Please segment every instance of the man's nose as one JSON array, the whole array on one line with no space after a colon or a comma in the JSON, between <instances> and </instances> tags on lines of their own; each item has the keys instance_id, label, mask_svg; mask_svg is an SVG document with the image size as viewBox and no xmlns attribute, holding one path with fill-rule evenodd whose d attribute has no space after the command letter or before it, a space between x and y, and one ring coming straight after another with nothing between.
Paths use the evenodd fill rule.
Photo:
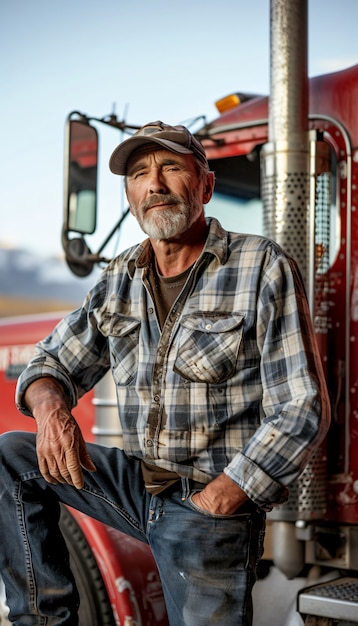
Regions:
<instances>
[{"instance_id":1,"label":"man's nose","mask_svg":"<svg viewBox=\"0 0 358 626\"><path fill-rule=\"evenodd\" d=\"M153 168L150 173L149 184L148 190L150 194L157 193L167 193L168 189L163 176L162 172L157 168Z\"/></svg>"}]
</instances>

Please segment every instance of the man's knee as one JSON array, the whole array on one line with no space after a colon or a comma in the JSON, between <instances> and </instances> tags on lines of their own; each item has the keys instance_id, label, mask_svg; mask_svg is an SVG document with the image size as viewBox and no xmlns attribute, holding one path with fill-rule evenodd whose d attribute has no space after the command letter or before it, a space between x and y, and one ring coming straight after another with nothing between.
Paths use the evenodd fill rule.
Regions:
<instances>
[{"instance_id":1,"label":"man's knee","mask_svg":"<svg viewBox=\"0 0 358 626\"><path fill-rule=\"evenodd\" d=\"M5 465L14 460L19 459L23 461L27 460L32 464L36 459L36 435L33 433L18 431L10 431L0 435L0 465Z\"/></svg>"}]
</instances>

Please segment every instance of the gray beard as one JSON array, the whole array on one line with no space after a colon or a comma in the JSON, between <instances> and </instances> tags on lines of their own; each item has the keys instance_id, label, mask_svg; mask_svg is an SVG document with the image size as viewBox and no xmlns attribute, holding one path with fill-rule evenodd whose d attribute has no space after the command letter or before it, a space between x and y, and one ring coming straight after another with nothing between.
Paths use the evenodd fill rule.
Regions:
<instances>
[{"instance_id":1,"label":"gray beard","mask_svg":"<svg viewBox=\"0 0 358 626\"><path fill-rule=\"evenodd\" d=\"M188 229L193 221L190 218L190 210L187 206L177 205L174 210L172 209L163 209L159 211L154 215L145 216L143 220L140 221L140 226L145 233L152 239L157 240L164 240L173 238L180 235Z\"/></svg>"}]
</instances>

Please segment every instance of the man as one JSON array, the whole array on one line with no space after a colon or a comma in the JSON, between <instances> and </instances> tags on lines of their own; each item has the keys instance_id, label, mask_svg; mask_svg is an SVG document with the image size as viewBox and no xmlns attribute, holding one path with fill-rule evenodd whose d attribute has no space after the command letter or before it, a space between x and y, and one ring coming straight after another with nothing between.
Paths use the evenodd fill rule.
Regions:
<instances>
[{"instance_id":1,"label":"man","mask_svg":"<svg viewBox=\"0 0 358 626\"><path fill-rule=\"evenodd\" d=\"M252 622L251 592L263 546L265 512L287 498L287 486L295 480L326 432L329 420L327 395L304 291L295 263L276 244L261 237L227 233L215 219L205 219L203 206L210 201L215 183L202 146L185 128L156 122L148 124L116 148L109 163L113 173L125 176L126 191L131 210L149 239L123 253L107 267L81 308L67 316L39 346L36 356L18 381L18 408L35 418L37 426L36 455L34 434L8 433L1 438L1 568L7 588L11 619L17 624L76 624L77 597L69 568L57 551L63 548L57 525L59 500L150 544L158 566L171 626L249 626ZM123 431L124 451L86 444L70 411L79 397L91 389L110 367L117 387L119 414Z\"/></svg>"}]
</instances>

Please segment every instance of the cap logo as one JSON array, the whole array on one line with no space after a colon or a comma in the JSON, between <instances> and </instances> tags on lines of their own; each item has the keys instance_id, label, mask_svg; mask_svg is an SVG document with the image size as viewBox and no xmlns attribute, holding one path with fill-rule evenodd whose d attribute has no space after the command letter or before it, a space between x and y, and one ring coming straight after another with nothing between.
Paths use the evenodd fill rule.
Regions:
<instances>
[{"instance_id":1,"label":"cap logo","mask_svg":"<svg viewBox=\"0 0 358 626\"><path fill-rule=\"evenodd\" d=\"M152 127L147 127L143 128L141 134L146 135L150 135L158 133L156 132L161 132L163 129L161 127L157 126L150 126Z\"/></svg>"}]
</instances>

